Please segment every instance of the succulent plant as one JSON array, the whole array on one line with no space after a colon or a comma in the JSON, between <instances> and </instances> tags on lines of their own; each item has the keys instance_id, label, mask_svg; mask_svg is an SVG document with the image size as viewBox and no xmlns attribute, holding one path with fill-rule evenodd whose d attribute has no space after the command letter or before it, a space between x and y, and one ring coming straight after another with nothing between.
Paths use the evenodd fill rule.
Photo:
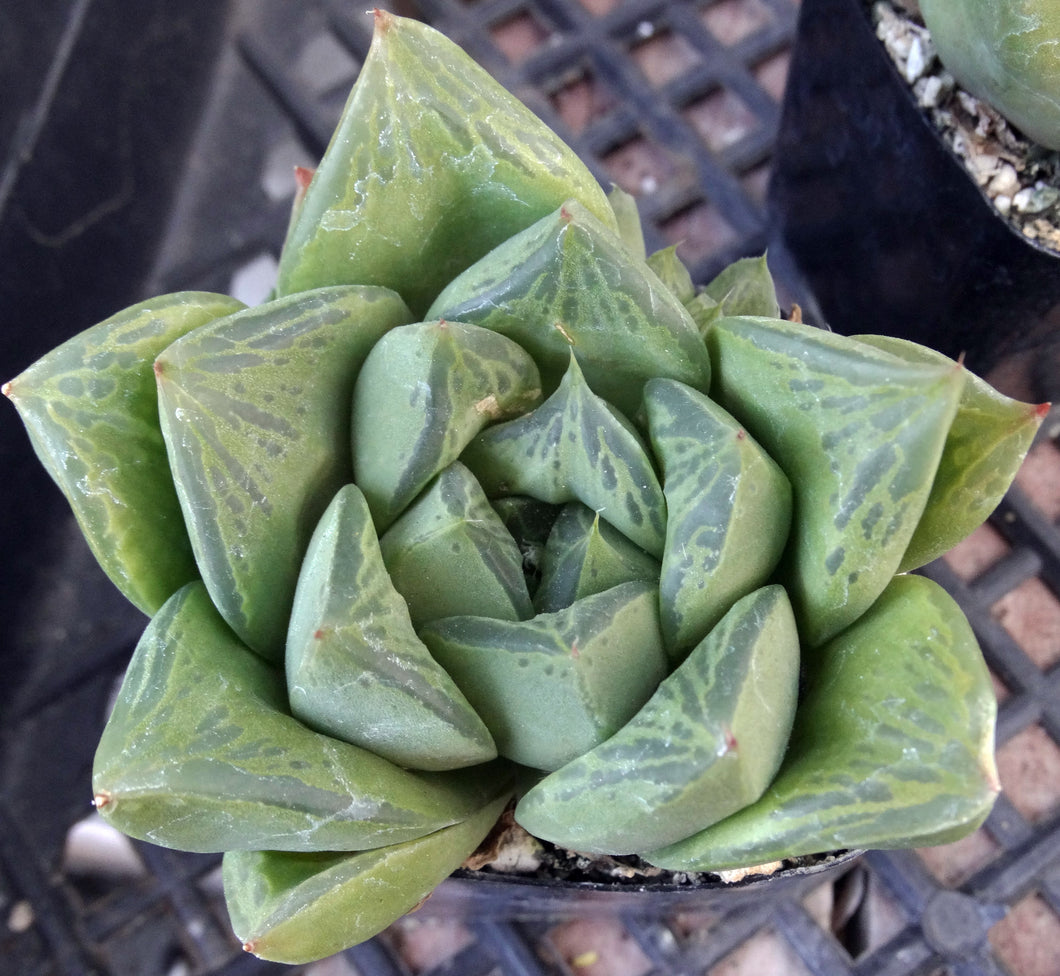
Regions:
<instances>
[{"instance_id":1,"label":"succulent plant","mask_svg":"<svg viewBox=\"0 0 1060 976\"><path fill-rule=\"evenodd\" d=\"M1031 139L1048 148L1060 151L1060 7L1052 0L1018 0L1004 4L993 0L919 0L921 12L944 65L964 88L988 102Z\"/></svg>"},{"instance_id":2,"label":"succulent plant","mask_svg":"<svg viewBox=\"0 0 1060 976\"><path fill-rule=\"evenodd\" d=\"M415 22L377 12L374 42L330 148L294 212L274 298L252 309L220 295L180 293L143 302L72 338L6 385L41 459L64 491L102 568L150 619L95 754L94 804L107 821L135 838L196 852L224 852L224 887L234 929L248 950L278 961L307 962L368 938L418 902L471 854L506 807L535 836L584 852L637 855L666 869L713 870L844 848L928 844L961 836L983 821L998 789L993 757L994 693L974 636L957 606L936 583L906 572L936 557L978 526L1006 491L1043 411L1005 398L947 358L903 340L839 337L781 317L764 259L743 259L698 291L672 248L647 257L630 198L605 192L561 141L443 36Z\"/></svg>"}]
</instances>

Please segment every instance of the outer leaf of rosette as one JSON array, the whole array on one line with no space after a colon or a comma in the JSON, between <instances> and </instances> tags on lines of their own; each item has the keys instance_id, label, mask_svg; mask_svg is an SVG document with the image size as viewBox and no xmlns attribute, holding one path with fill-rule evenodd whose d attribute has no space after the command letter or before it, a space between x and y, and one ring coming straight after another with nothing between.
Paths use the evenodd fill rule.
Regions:
<instances>
[{"instance_id":1,"label":"outer leaf of rosette","mask_svg":"<svg viewBox=\"0 0 1060 976\"><path fill-rule=\"evenodd\" d=\"M245 306L235 299L208 293L184 292L157 297L130 307L63 343L3 387L26 425L35 452L70 503L81 530L101 567L129 600L147 614L154 614L175 590L198 575L174 486L159 422L158 400L152 366L156 356L179 337Z\"/></svg>"},{"instance_id":2,"label":"outer leaf of rosette","mask_svg":"<svg viewBox=\"0 0 1060 976\"><path fill-rule=\"evenodd\" d=\"M442 617L473 614L511 620L526 619L534 613L523 572L523 554L499 515L495 512L475 478L465 466L456 461L443 470L379 541L382 557L393 586L404 599L414 627Z\"/></svg>"},{"instance_id":3,"label":"outer leaf of rosette","mask_svg":"<svg viewBox=\"0 0 1060 976\"><path fill-rule=\"evenodd\" d=\"M579 601L568 608L518 623L478 617L455 617L429 623L419 633L438 661L446 668L491 731L500 755L532 768L554 770L614 734L650 696L666 673L666 659L659 631L656 587L642 582L629 582Z\"/></svg>"},{"instance_id":4,"label":"outer leaf of rosette","mask_svg":"<svg viewBox=\"0 0 1060 976\"><path fill-rule=\"evenodd\" d=\"M610 738L543 779L519 801L516 820L532 834L573 850L622 855L679 841L759 799L776 774L784 754L795 713L799 671L799 641L791 607L783 588L772 584L739 599L712 632L687 657L632 719Z\"/></svg>"},{"instance_id":5,"label":"outer leaf of rosette","mask_svg":"<svg viewBox=\"0 0 1060 976\"><path fill-rule=\"evenodd\" d=\"M293 965L313 962L370 939L420 903L473 853L502 813L510 797L505 793L465 820L419 839L368 851L312 854L266 851L228 851L223 858L224 894L233 929L246 951L265 959Z\"/></svg>"},{"instance_id":6,"label":"outer leaf of rosette","mask_svg":"<svg viewBox=\"0 0 1060 976\"><path fill-rule=\"evenodd\" d=\"M371 751L403 767L426 770L445 770L485 762L497 755L488 731L451 679L417 637L405 603L389 579L366 502L353 484L342 487L320 520L303 563L291 615L286 654L286 669L289 700L293 715L316 730Z\"/></svg>"},{"instance_id":7,"label":"outer leaf of rosette","mask_svg":"<svg viewBox=\"0 0 1060 976\"><path fill-rule=\"evenodd\" d=\"M467 818L494 796L491 767L445 774L409 772L363 749L312 731L289 714L283 674L246 648L219 616L201 582L180 589L154 618L138 645L96 752L93 781L97 809L114 827L134 837L173 848L201 852L256 849L305 851L367 849L410 840Z\"/></svg>"},{"instance_id":8,"label":"outer leaf of rosette","mask_svg":"<svg viewBox=\"0 0 1060 976\"><path fill-rule=\"evenodd\" d=\"M787 475L794 493L792 531L782 579L792 599L805 648L817 646L857 619L876 599L895 574L925 506L964 383L964 371L952 367L908 362L849 338L780 319L734 317L717 320L706 338L716 366L711 396L742 422Z\"/></svg>"},{"instance_id":9,"label":"outer leaf of rosette","mask_svg":"<svg viewBox=\"0 0 1060 976\"><path fill-rule=\"evenodd\" d=\"M433 303L428 316L472 322L510 336L531 353L540 367L547 392L556 389L574 352L592 389L630 416L636 415L644 383L653 376L671 377L705 390L709 382L710 362L703 341L689 313L644 261L635 260L621 240L585 208L573 201L509 240L453 281Z\"/></svg>"},{"instance_id":10,"label":"outer leaf of rosette","mask_svg":"<svg viewBox=\"0 0 1060 976\"><path fill-rule=\"evenodd\" d=\"M569 357L569 369L554 394L533 412L482 431L469 445L461 457L490 497L522 493L550 503L581 501L652 556L662 556L666 519L665 499L646 446L630 423L590 389L574 356Z\"/></svg>"},{"instance_id":11,"label":"outer leaf of rosette","mask_svg":"<svg viewBox=\"0 0 1060 976\"><path fill-rule=\"evenodd\" d=\"M282 662L288 619L300 564L316 522L337 490L351 479L349 406L358 369L371 348L387 330L409 319L408 309L397 295L383 288L339 286L281 299L217 321L173 344L156 361L160 413L174 478L200 572L219 611L248 646L272 661Z\"/></svg>"},{"instance_id":12,"label":"outer leaf of rosette","mask_svg":"<svg viewBox=\"0 0 1060 976\"><path fill-rule=\"evenodd\" d=\"M554 612L569 606L578 600L629 581L640 580L654 584L659 580L660 568L659 562L630 541L592 510L577 502L571 502L563 507L551 530L544 548L541 582L533 600L538 612Z\"/></svg>"},{"instance_id":13,"label":"outer leaf of rosette","mask_svg":"<svg viewBox=\"0 0 1060 976\"><path fill-rule=\"evenodd\" d=\"M666 542L659 581L662 628L669 653L676 662L705 637L736 600L767 582L783 554L791 524L791 485L778 466L728 412L697 391L673 380L652 380L645 386L645 405L653 451L663 467L667 513Z\"/></svg>"},{"instance_id":14,"label":"outer leaf of rosette","mask_svg":"<svg viewBox=\"0 0 1060 976\"><path fill-rule=\"evenodd\" d=\"M904 572L923 565L942 555L982 524L1000 502L1010 486L1047 411L1049 404L1033 405L1011 399L971 372L967 372L964 389L949 433L925 510L898 569ZM913 362L945 365L953 368L955 364L940 352L910 341L888 336L860 335L855 339Z\"/></svg>"},{"instance_id":15,"label":"outer leaf of rosette","mask_svg":"<svg viewBox=\"0 0 1060 976\"><path fill-rule=\"evenodd\" d=\"M408 325L391 331L371 351L357 380L353 401L353 450L355 479L366 498L381 534L438 472L458 458L468 442L490 422L522 414L541 401L541 382L537 367L527 352L510 339L481 327L457 322L435 321Z\"/></svg>"},{"instance_id":16,"label":"outer leaf of rosette","mask_svg":"<svg viewBox=\"0 0 1060 976\"><path fill-rule=\"evenodd\" d=\"M372 43L358 79L285 243L279 266L278 294L287 294L336 283L382 284L400 293L419 317L446 283L493 248L574 197L610 226L616 226L605 193L575 153L455 44L427 25L377 10Z\"/></svg>"},{"instance_id":17,"label":"outer leaf of rosette","mask_svg":"<svg viewBox=\"0 0 1060 976\"><path fill-rule=\"evenodd\" d=\"M921 576L898 576L863 617L808 658L808 690L799 706L787 753L777 777L758 802L684 840L644 855L653 864L673 870L714 870L760 864L782 858L846 848L906 848L954 841L974 830L989 813L999 788L993 754L996 697L972 630L955 602L937 585Z\"/></svg>"}]
</instances>

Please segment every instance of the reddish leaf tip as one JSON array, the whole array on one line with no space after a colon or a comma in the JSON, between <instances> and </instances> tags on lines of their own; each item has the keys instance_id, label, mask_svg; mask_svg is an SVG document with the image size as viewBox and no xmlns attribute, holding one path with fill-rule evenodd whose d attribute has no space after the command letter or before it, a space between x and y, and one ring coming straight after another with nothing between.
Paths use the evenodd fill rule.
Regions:
<instances>
[{"instance_id":1,"label":"reddish leaf tip","mask_svg":"<svg viewBox=\"0 0 1060 976\"><path fill-rule=\"evenodd\" d=\"M1043 421L1048 414L1052 406L1052 402L1044 402L1036 405L1033 409L1033 414L1039 422Z\"/></svg>"},{"instance_id":2,"label":"reddish leaf tip","mask_svg":"<svg viewBox=\"0 0 1060 976\"><path fill-rule=\"evenodd\" d=\"M376 30L383 33L390 29L394 22L394 16L388 11L378 8L374 8L371 12L374 17L374 21Z\"/></svg>"},{"instance_id":3,"label":"reddish leaf tip","mask_svg":"<svg viewBox=\"0 0 1060 976\"><path fill-rule=\"evenodd\" d=\"M101 790L93 797L92 804L97 810L101 810L112 802L112 797L109 792Z\"/></svg>"},{"instance_id":4,"label":"reddish leaf tip","mask_svg":"<svg viewBox=\"0 0 1060 976\"><path fill-rule=\"evenodd\" d=\"M13 399L13 394L12 381L6 381L0 389L0 391L6 398Z\"/></svg>"},{"instance_id":5,"label":"reddish leaf tip","mask_svg":"<svg viewBox=\"0 0 1060 976\"><path fill-rule=\"evenodd\" d=\"M294 171L297 187L299 191L303 192L308 189L310 183L315 173L314 169L307 167L296 165Z\"/></svg>"}]
</instances>

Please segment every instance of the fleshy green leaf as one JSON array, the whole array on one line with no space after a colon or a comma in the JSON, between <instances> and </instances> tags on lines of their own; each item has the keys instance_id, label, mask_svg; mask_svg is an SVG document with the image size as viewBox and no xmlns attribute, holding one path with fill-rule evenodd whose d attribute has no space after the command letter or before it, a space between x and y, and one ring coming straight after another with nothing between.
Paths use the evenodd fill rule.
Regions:
<instances>
[{"instance_id":1,"label":"fleshy green leaf","mask_svg":"<svg viewBox=\"0 0 1060 976\"><path fill-rule=\"evenodd\" d=\"M999 787L993 754L996 701L992 683L971 629L959 607L939 586L920 576L898 576L867 614L809 658L808 691L799 706L787 754L778 776L759 801L683 841L643 855L652 863L671 870L714 870L760 864L782 858L846 848L905 848L956 840L975 829L989 813Z\"/></svg>"},{"instance_id":2,"label":"fleshy green leaf","mask_svg":"<svg viewBox=\"0 0 1060 976\"><path fill-rule=\"evenodd\" d=\"M406 603L391 584L363 494L352 484L341 489L325 512L313 536L298 581L287 642L286 671L292 713L312 728L369 750L401 766L414 769L442 770L482 763L497 756L490 735L463 695L416 635Z\"/></svg>"},{"instance_id":3,"label":"fleshy green leaf","mask_svg":"<svg viewBox=\"0 0 1060 976\"><path fill-rule=\"evenodd\" d=\"M92 782L98 810L113 826L130 836L178 849L201 852L233 850L348 850L372 848L413 839L468 817L493 795L489 781L497 772L411 773L366 751L311 730L289 715L282 674L246 648L217 614L201 582L180 589L154 618L138 645L96 753Z\"/></svg>"},{"instance_id":4,"label":"fleshy green leaf","mask_svg":"<svg viewBox=\"0 0 1060 976\"><path fill-rule=\"evenodd\" d=\"M183 292L155 298L130 307L60 345L3 387L24 421L36 454L68 499L87 542L102 568L128 599L146 614L154 613L175 590L198 575L174 486L159 424L157 392L152 368L155 357L182 335L245 306L235 299L207 293Z\"/></svg>"},{"instance_id":5,"label":"fleshy green leaf","mask_svg":"<svg viewBox=\"0 0 1060 976\"><path fill-rule=\"evenodd\" d=\"M659 578L659 563L607 523L597 513L574 501L564 506L554 524L544 547L541 582L533 601L538 612L553 612L569 606L579 599L604 591L625 582L639 580L655 584Z\"/></svg>"},{"instance_id":6,"label":"fleshy green leaf","mask_svg":"<svg viewBox=\"0 0 1060 976\"><path fill-rule=\"evenodd\" d=\"M686 308L696 325L698 330L702 336L706 336L712 323L724 315L723 306L705 293L701 291L684 304Z\"/></svg>"},{"instance_id":7,"label":"fleshy green leaf","mask_svg":"<svg viewBox=\"0 0 1060 976\"><path fill-rule=\"evenodd\" d=\"M657 590L647 583L631 582L582 600L563 610L520 622L497 621L481 617L455 617L425 625L420 635L437 659L446 668L491 731L500 755L536 769L555 769L609 737L623 725L650 696L665 675L666 663L658 628Z\"/></svg>"},{"instance_id":8,"label":"fleshy green leaf","mask_svg":"<svg viewBox=\"0 0 1060 976\"><path fill-rule=\"evenodd\" d=\"M161 419L179 496L202 578L222 615L248 646L272 661L282 662L287 625L299 567L316 522L338 489L351 479L349 406L355 377L363 359L384 332L410 317L399 296L382 288L336 287L283 299L218 320L171 345L156 362Z\"/></svg>"},{"instance_id":9,"label":"fleshy green leaf","mask_svg":"<svg viewBox=\"0 0 1060 976\"><path fill-rule=\"evenodd\" d=\"M277 292L282 295L338 283L383 285L400 293L419 317L446 283L498 244L552 211L573 196L613 228L615 221L603 190L570 148L458 47L427 25L377 10L372 44L334 136L303 202L281 256Z\"/></svg>"},{"instance_id":10,"label":"fleshy green leaf","mask_svg":"<svg viewBox=\"0 0 1060 976\"><path fill-rule=\"evenodd\" d=\"M799 670L799 644L794 618L784 589L773 584L738 600L718 625L662 684L638 713L611 738L546 777L519 801L515 819L532 834L573 850L622 855L679 841L757 800L774 777L782 759L795 712Z\"/></svg>"},{"instance_id":11,"label":"fleshy green leaf","mask_svg":"<svg viewBox=\"0 0 1060 976\"><path fill-rule=\"evenodd\" d=\"M723 316L751 316L780 318L780 311L773 280L769 271L765 254L759 257L741 259L729 265L704 288L704 294L720 304Z\"/></svg>"},{"instance_id":12,"label":"fleshy green leaf","mask_svg":"<svg viewBox=\"0 0 1060 976\"><path fill-rule=\"evenodd\" d=\"M353 402L353 448L356 482L364 493L381 533L435 475L457 458L468 442L489 423L524 413L541 402L541 385L538 370L530 356L512 340L480 327L438 320L397 328L382 339L368 357L356 384Z\"/></svg>"},{"instance_id":13,"label":"fleshy green leaf","mask_svg":"<svg viewBox=\"0 0 1060 976\"><path fill-rule=\"evenodd\" d=\"M873 603L896 572L924 508L964 382L963 371L951 367L910 363L857 341L792 322L762 318L724 318L713 324L707 340L716 364L713 397L742 421L787 475L794 493L794 517L784 576L806 646L815 647L854 621Z\"/></svg>"},{"instance_id":14,"label":"fleshy green leaf","mask_svg":"<svg viewBox=\"0 0 1060 976\"><path fill-rule=\"evenodd\" d=\"M380 540L381 554L392 583L408 605L408 611L415 627L439 617L474 614L509 620L525 619L534 613L523 572L523 557L516 542L472 475L460 462L455 462L444 469Z\"/></svg>"},{"instance_id":15,"label":"fleshy green leaf","mask_svg":"<svg viewBox=\"0 0 1060 976\"><path fill-rule=\"evenodd\" d=\"M655 252L647 259L647 263L662 282L686 308L696 294L695 287L690 274L684 264L677 255L677 244Z\"/></svg>"},{"instance_id":16,"label":"fleshy green leaf","mask_svg":"<svg viewBox=\"0 0 1060 976\"><path fill-rule=\"evenodd\" d=\"M679 660L709 632L737 599L764 584L778 564L788 538L791 521L791 487L782 471L730 414L697 391L673 380L650 380L644 391L652 448L662 464L668 517L660 583L661 617L664 637L673 660Z\"/></svg>"},{"instance_id":17,"label":"fleshy green leaf","mask_svg":"<svg viewBox=\"0 0 1060 976\"><path fill-rule=\"evenodd\" d=\"M1010 486L1048 409L1048 405L1030 405L1004 396L973 373L967 372L965 384L955 417L951 426L926 507L899 567L900 572L915 569L942 555L982 524L1000 502ZM882 336L855 336L861 341L910 361L954 366L951 360L936 351L907 340Z\"/></svg>"},{"instance_id":18,"label":"fleshy green leaf","mask_svg":"<svg viewBox=\"0 0 1060 976\"><path fill-rule=\"evenodd\" d=\"M694 322L682 305L643 262L633 260L623 242L579 204L572 202L504 243L451 283L432 305L428 316L476 323L511 337L531 353L541 370L546 393L556 389L574 353L591 388L631 417L639 407L642 386L652 376L668 376L705 390L709 381L710 361Z\"/></svg>"},{"instance_id":19,"label":"fleshy green leaf","mask_svg":"<svg viewBox=\"0 0 1060 976\"><path fill-rule=\"evenodd\" d=\"M1060 35L1060 7L1052 0L1023 0L1017 3L997 3L990 0L921 0L919 8L943 65L962 88L1001 113L1028 138L1053 151L1060 150L1060 53L1057 49L1057 39Z\"/></svg>"},{"instance_id":20,"label":"fleshy green leaf","mask_svg":"<svg viewBox=\"0 0 1060 976\"><path fill-rule=\"evenodd\" d=\"M476 476L488 496L523 493L550 503L581 501L651 555L662 555L665 527L665 499L645 447L633 428L587 386L576 359L571 355L568 371L556 392L536 410L520 418L487 429L471 442L461 459Z\"/></svg>"},{"instance_id":21,"label":"fleshy green leaf","mask_svg":"<svg viewBox=\"0 0 1060 976\"><path fill-rule=\"evenodd\" d=\"M268 960L292 964L310 963L367 940L413 909L471 855L499 817L509 799L506 792L466 820L416 840L372 850L351 853L227 852L223 860L224 895L234 931L246 951Z\"/></svg>"},{"instance_id":22,"label":"fleshy green leaf","mask_svg":"<svg viewBox=\"0 0 1060 976\"><path fill-rule=\"evenodd\" d=\"M615 184L608 194L608 200L615 217L618 235L632 255L637 259L643 261L646 257L646 250L640 216L635 197Z\"/></svg>"}]
</instances>

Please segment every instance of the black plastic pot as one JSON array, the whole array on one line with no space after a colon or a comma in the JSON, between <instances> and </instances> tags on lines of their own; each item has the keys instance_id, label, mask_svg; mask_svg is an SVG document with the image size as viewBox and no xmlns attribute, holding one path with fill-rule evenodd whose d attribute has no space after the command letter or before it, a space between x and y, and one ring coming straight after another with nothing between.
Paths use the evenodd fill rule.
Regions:
<instances>
[{"instance_id":1,"label":"black plastic pot","mask_svg":"<svg viewBox=\"0 0 1060 976\"><path fill-rule=\"evenodd\" d=\"M1006 355L1057 340L1045 316L1060 300L1060 256L1024 238L1002 218L935 131L875 35L864 0L803 0L775 155L770 200L775 229L809 282L832 329L842 333L885 333L917 340L955 357L964 352L970 369L986 373Z\"/></svg>"},{"instance_id":2,"label":"black plastic pot","mask_svg":"<svg viewBox=\"0 0 1060 976\"><path fill-rule=\"evenodd\" d=\"M803 892L824 874L851 868L863 851L845 851L765 875L752 875L737 881L706 880L693 884L680 882L667 872L658 879L607 883L461 870L442 884L420 910L426 915L449 917L477 914L510 920L525 920L576 915L580 917L612 916L633 912L648 917L663 917L683 910L735 912L768 894L786 898Z\"/></svg>"}]
</instances>

